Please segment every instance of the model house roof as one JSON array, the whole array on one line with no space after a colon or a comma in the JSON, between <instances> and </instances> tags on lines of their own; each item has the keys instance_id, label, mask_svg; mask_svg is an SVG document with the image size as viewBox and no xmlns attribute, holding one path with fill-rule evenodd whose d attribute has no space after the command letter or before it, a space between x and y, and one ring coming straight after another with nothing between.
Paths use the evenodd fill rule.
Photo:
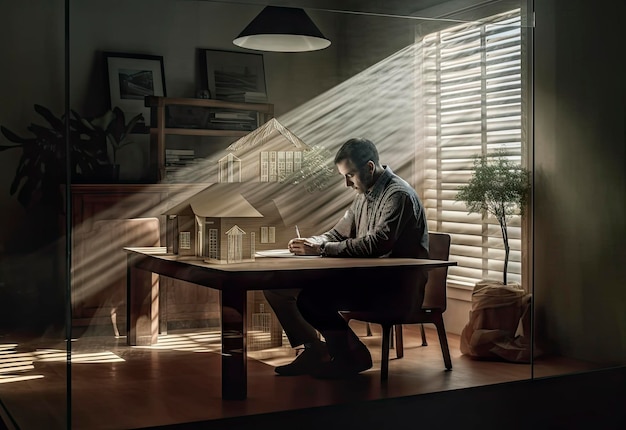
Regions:
<instances>
[{"instance_id":1,"label":"model house roof","mask_svg":"<svg viewBox=\"0 0 626 430\"><path fill-rule=\"evenodd\" d=\"M227 231L226 232L225 234L228 235L242 235L247 233L238 226L239 225L235 225Z\"/></svg>"},{"instance_id":2,"label":"model house roof","mask_svg":"<svg viewBox=\"0 0 626 430\"><path fill-rule=\"evenodd\" d=\"M236 184L213 184L196 194L164 212L165 215L194 215L202 217L217 218L239 218L262 217L264 216L252 206L237 190Z\"/></svg>"},{"instance_id":3,"label":"model house roof","mask_svg":"<svg viewBox=\"0 0 626 430\"><path fill-rule=\"evenodd\" d=\"M227 149L234 152L243 151L247 151L255 147L271 143L287 142L293 145L296 149L305 151L311 148L294 134L285 127L276 119L272 118L260 127L232 143Z\"/></svg>"}]
</instances>

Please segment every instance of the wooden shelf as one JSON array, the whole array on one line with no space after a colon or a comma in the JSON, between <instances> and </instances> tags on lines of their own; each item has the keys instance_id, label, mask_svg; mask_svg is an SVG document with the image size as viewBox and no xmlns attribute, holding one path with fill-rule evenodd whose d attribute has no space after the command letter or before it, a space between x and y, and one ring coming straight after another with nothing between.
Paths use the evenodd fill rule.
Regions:
<instances>
[{"instance_id":1,"label":"wooden shelf","mask_svg":"<svg viewBox=\"0 0 626 430\"><path fill-rule=\"evenodd\" d=\"M227 137L240 137L246 135L251 131L231 130L205 129L195 128L164 128L162 132L166 135L177 135L192 136ZM150 133L158 133L159 129L155 128L151 128Z\"/></svg>"},{"instance_id":2,"label":"wooden shelf","mask_svg":"<svg viewBox=\"0 0 626 430\"><path fill-rule=\"evenodd\" d=\"M265 103L243 103L209 99L182 98L147 96L145 100L145 106L151 108L151 114L153 126L150 130L150 139L151 143L150 154L150 169L156 183L166 179L165 170L165 139L167 135L238 138L247 135L252 130L217 129L190 127L167 127L166 120L166 106L181 106L210 108L214 110L256 112L258 116L257 126L262 125L274 116L274 105Z\"/></svg>"},{"instance_id":3,"label":"wooden shelf","mask_svg":"<svg viewBox=\"0 0 626 430\"><path fill-rule=\"evenodd\" d=\"M203 107L236 110L247 110L259 112L272 115L274 110L273 104L259 103L248 103L232 102L210 99L182 98L147 96L145 98L145 106L153 108L163 107L172 105L187 106Z\"/></svg>"}]
</instances>

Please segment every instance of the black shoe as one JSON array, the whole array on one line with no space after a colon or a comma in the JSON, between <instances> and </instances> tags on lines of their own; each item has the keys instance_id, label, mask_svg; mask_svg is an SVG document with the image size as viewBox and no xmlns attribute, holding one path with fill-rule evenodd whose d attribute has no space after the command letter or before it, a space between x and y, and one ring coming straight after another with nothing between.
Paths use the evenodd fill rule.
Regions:
<instances>
[{"instance_id":1,"label":"black shoe","mask_svg":"<svg viewBox=\"0 0 626 430\"><path fill-rule=\"evenodd\" d=\"M289 364L276 367L275 372L282 376L296 376L300 375L311 374L317 370L326 362L330 360L325 343L320 342L320 344L310 348L306 348Z\"/></svg>"},{"instance_id":2,"label":"black shoe","mask_svg":"<svg viewBox=\"0 0 626 430\"><path fill-rule=\"evenodd\" d=\"M372 362L371 355L365 344L363 346L335 357L329 362L325 363L312 373L312 376L319 379L340 379L352 377L372 367Z\"/></svg>"}]
</instances>

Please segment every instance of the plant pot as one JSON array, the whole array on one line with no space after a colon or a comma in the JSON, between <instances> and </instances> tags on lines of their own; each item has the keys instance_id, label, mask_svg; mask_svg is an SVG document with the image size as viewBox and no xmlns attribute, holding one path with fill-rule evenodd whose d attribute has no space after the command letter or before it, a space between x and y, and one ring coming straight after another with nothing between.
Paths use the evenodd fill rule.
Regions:
<instances>
[{"instance_id":1,"label":"plant pot","mask_svg":"<svg viewBox=\"0 0 626 430\"><path fill-rule=\"evenodd\" d=\"M529 326L531 294L525 292L519 283L509 283L505 286L501 281L489 280L483 280L476 283L472 295L472 302L469 321L462 331L460 347L462 353L474 358L489 359L501 359L517 362L528 362L530 355L530 335Z\"/></svg>"}]
</instances>

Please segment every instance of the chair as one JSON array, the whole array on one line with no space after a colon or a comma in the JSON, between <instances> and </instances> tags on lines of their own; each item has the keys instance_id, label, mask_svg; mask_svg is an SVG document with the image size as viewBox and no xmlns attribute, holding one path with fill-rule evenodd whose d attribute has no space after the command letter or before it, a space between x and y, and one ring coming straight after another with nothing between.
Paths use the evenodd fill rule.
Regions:
<instances>
[{"instance_id":1,"label":"chair","mask_svg":"<svg viewBox=\"0 0 626 430\"><path fill-rule=\"evenodd\" d=\"M425 335L423 329L423 324L431 323L436 326L446 369L451 370L452 366L443 317L447 304L446 285L448 267L435 268L428 272L428 280L425 287L424 300L421 309L409 315L389 315L376 312L358 311L345 311L341 313L347 321L353 319L370 323L375 323L382 326L382 343L381 380L387 380L388 376L389 353L392 335L392 328L395 327L396 349L397 358L403 358L402 324L421 324L423 346L426 345ZM450 249L450 235L443 233L429 232L429 259L448 260Z\"/></svg>"}]
</instances>

